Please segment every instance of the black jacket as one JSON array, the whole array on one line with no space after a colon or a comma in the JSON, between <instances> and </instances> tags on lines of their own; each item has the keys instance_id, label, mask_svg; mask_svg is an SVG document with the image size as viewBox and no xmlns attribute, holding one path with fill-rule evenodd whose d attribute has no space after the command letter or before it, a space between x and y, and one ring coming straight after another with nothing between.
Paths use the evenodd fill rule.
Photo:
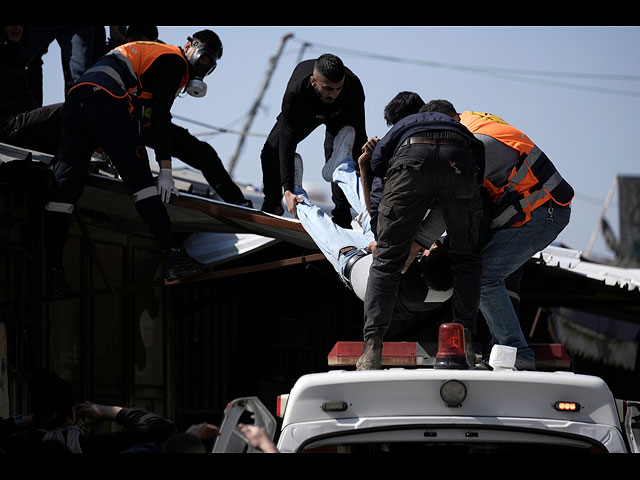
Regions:
<instances>
[{"instance_id":1,"label":"black jacket","mask_svg":"<svg viewBox=\"0 0 640 480\"><path fill-rule=\"evenodd\" d=\"M343 89L334 102L330 104L325 104L321 102L310 81L314 66L314 60L307 60L298 64L294 70L287 85L283 98L281 112L277 118L281 125L281 132L279 140L279 154L281 169L281 179L284 189L293 191L294 165L294 156L297 144L317 127L322 124L326 125L328 132L335 136L344 125L352 125L356 131L354 147L355 158L367 139L365 125L364 105L365 97L362 85L357 76L349 69L345 67L345 77Z\"/></svg>"},{"instance_id":2,"label":"black jacket","mask_svg":"<svg viewBox=\"0 0 640 480\"><path fill-rule=\"evenodd\" d=\"M382 198L384 190L384 181L389 163L399 146L409 137L428 131L442 130L454 132L467 138L475 159L476 164L467 166L473 169L479 169L479 179L483 179L484 165L484 146L466 127L456 120L449 116L438 112L425 112L411 115L397 122L377 144L371 159L371 166L374 176L370 193L371 207L370 217L373 234L377 237L377 228L378 206Z\"/></svg>"}]
</instances>

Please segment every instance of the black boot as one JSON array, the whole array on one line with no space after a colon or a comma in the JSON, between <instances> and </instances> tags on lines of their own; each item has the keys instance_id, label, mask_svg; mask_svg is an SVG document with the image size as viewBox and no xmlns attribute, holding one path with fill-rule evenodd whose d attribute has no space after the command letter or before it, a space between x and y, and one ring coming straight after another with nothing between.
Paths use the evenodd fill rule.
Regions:
<instances>
[{"instance_id":1,"label":"black boot","mask_svg":"<svg viewBox=\"0 0 640 480\"><path fill-rule=\"evenodd\" d=\"M382 348L383 344L381 335L373 335L365 340L362 353L356 364L356 370L377 370L381 369L382 359Z\"/></svg>"}]
</instances>

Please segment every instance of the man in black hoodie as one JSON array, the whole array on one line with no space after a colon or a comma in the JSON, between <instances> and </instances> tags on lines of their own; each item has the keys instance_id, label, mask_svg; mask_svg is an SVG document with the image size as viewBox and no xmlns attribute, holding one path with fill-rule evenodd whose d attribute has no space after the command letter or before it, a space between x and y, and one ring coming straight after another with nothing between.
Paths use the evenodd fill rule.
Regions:
<instances>
[{"instance_id":1,"label":"man in black hoodie","mask_svg":"<svg viewBox=\"0 0 640 480\"><path fill-rule=\"evenodd\" d=\"M360 154L360 148L367 140L365 128L364 102L365 98L363 87L359 79L352 71L345 67L340 59L334 55L325 54L314 60L306 60L296 66L287 85L282 102L282 109L261 153L264 189L264 201L261 210L280 216L284 211L281 204L283 193L288 211L296 217L296 202L294 193L294 156L297 145L323 123L326 127L325 144L325 159L329 159L332 153L334 136L347 124L355 128L355 145L352 157L357 159ZM332 183L332 198L336 207L332 212L334 222L344 228L350 228L351 222L350 206L343 193L338 186Z\"/></svg>"}]
</instances>

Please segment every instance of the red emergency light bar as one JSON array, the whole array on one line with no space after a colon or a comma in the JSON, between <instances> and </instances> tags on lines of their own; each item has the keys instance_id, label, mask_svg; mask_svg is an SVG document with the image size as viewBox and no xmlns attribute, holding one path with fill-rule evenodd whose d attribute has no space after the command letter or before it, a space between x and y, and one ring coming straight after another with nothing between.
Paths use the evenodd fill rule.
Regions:
<instances>
[{"instance_id":1,"label":"red emergency light bar","mask_svg":"<svg viewBox=\"0 0 640 480\"><path fill-rule=\"evenodd\" d=\"M383 342L382 355L382 364L389 366L415 366L420 364L420 360L429 357L428 355L417 342ZM354 366L363 351L363 341L342 341L335 344L328 356L328 364L332 366Z\"/></svg>"},{"instance_id":2,"label":"red emergency light bar","mask_svg":"<svg viewBox=\"0 0 640 480\"><path fill-rule=\"evenodd\" d=\"M433 366L438 346L434 343L408 342L383 342L382 359L382 366ZM528 344L535 354L536 362L536 369L541 370L548 370L569 369L571 364L569 355L561 344ZM363 341L338 341L328 355L328 365L347 367L355 365L362 352L363 346Z\"/></svg>"}]
</instances>

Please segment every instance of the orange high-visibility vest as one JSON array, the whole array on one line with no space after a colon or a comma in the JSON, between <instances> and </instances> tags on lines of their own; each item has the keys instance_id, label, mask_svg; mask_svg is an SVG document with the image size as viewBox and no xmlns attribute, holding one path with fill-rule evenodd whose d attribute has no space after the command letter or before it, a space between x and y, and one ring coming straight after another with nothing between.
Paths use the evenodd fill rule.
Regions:
<instances>
[{"instance_id":1,"label":"orange high-visibility vest","mask_svg":"<svg viewBox=\"0 0 640 480\"><path fill-rule=\"evenodd\" d=\"M487 135L518 151L520 155L518 162L514 164L506 185L493 185L489 179L484 179L483 186L489 192L498 208L490 226L496 228L504 226L521 226L530 220L532 210L551 200L560 205L568 205L574 197L574 190L562 177L548 158L523 132L512 126L499 117L486 113L466 111L460 114L462 124L475 134ZM485 164L490 164L492 158L485 158Z\"/></svg>"},{"instance_id":2,"label":"orange high-visibility vest","mask_svg":"<svg viewBox=\"0 0 640 480\"><path fill-rule=\"evenodd\" d=\"M152 64L159 56L167 54L177 55L185 61L185 72L181 80L180 89L185 87L189 79L189 73L188 62L179 47L155 42L140 42L126 43L115 48L99 60L82 75L72 89L80 85L93 85L102 89L117 98L124 98L134 96L147 99L152 98L152 94L144 89L144 85L140 85L140 77Z\"/></svg>"}]
</instances>

